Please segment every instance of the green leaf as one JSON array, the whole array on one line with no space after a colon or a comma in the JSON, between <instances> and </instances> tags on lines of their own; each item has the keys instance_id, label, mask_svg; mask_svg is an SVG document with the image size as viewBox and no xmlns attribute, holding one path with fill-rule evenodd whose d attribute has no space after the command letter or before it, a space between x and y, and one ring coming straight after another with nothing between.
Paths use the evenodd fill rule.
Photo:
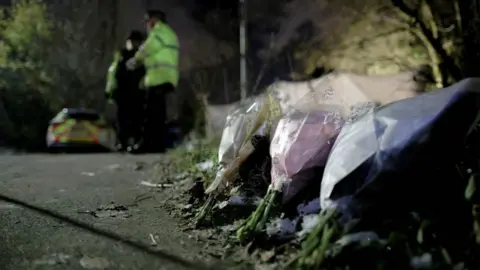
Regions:
<instances>
[{"instance_id":1,"label":"green leaf","mask_svg":"<svg viewBox=\"0 0 480 270\"><path fill-rule=\"evenodd\" d=\"M476 175L471 175L468 182L467 186L465 190L465 195L464 195L466 200L471 201L473 198L475 194L476 190Z\"/></svg>"}]
</instances>

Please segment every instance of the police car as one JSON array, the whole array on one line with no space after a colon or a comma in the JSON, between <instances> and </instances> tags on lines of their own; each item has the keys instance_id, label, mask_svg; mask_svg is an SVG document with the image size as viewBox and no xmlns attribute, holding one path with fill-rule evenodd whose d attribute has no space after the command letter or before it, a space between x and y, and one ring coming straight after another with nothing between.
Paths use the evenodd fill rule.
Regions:
<instances>
[{"instance_id":1,"label":"police car","mask_svg":"<svg viewBox=\"0 0 480 270\"><path fill-rule=\"evenodd\" d=\"M47 147L53 152L71 149L75 149L79 150L86 149L113 150L116 138L114 129L107 124L104 118L97 111L90 109L86 109L64 108L50 121L47 132L46 139Z\"/></svg>"}]
</instances>

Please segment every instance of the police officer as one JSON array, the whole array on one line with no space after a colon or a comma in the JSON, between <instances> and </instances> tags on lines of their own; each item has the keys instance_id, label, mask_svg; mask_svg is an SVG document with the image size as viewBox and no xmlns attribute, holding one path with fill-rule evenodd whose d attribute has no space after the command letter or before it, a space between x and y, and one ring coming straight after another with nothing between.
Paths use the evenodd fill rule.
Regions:
<instances>
[{"instance_id":1,"label":"police officer","mask_svg":"<svg viewBox=\"0 0 480 270\"><path fill-rule=\"evenodd\" d=\"M109 69L106 93L110 102L115 102L117 106L116 125L117 137L118 141L117 145L117 149L121 151L130 150L140 141L142 134L144 105L145 99L145 91L141 89L144 76L146 72L144 67L140 65L133 69L127 69L126 65L127 61L133 57L142 43L145 39L144 33L138 31L132 31L127 39L125 46L120 52L115 53L114 60Z\"/></svg>"},{"instance_id":2,"label":"police officer","mask_svg":"<svg viewBox=\"0 0 480 270\"><path fill-rule=\"evenodd\" d=\"M152 10L147 12L145 19L148 36L146 40L132 59L128 61L127 65L131 70L141 63L146 67L145 85L147 90L146 100L145 119L143 138L143 147L144 151L153 152L165 152L166 128L166 96L174 91L178 84L179 78L178 64L179 60L179 44L177 36L175 32L167 23L165 14L160 11Z\"/></svg>"}]
</instances>

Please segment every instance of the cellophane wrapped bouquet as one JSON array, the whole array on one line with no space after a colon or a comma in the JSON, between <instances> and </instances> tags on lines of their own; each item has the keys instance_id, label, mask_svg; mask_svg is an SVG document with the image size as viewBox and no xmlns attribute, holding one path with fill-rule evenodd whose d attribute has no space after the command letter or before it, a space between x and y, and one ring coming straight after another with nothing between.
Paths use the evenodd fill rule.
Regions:
<instances>
[{"instance_id":1,"label":"cellophane wrapped bouquet","mask_svg":"<svg viewBox=\"0 0 480 270\"><path fill-rule=\"evenodd\" d=\"M220 145L218 158L220 163L215 179L205 191L208 196L207 200L200 210L196 218L196 223L200 224L207 214L215 204L217 196L225 193L232 188L235 180L239 178L239 168L256 149L251 139L255 136L267 137L270 141L271 133L280 114L278 106L274 98L269 95L265 95L255 99L252 103L244 105L227 116L227 121L222 136Z\"/></svg>"},{"instance_id":2,"label":"cellophane wrapped bouquet","mask_svg":"<svg viewBox=\"0 0 480 270\"><path fill-rule=\"evenodd\" d=\"M344 122L336 106L324 106L318 105L302 111L301 107L294 108L280 119L276 128L270 147L270 153L272 160L271 183L262 202L255 211L237 231L237 236L242 243L264 230L267 221L274 213L280 211L280 206L287 203L301 190L309 185L310 181L314 180L321 181L321 175L314 175L318 168L324 167L333 144Z\"/></svg>"}]
</instances>

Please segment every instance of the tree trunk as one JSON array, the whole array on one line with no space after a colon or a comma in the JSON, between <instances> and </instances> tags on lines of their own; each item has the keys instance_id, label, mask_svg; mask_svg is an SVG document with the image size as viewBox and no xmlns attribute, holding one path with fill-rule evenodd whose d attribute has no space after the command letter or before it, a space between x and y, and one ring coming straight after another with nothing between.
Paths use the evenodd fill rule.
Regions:
<instances>
[{"instance_id":1,"label":"tree trunk","mask_svg":"<svg viewBox=\"0 0 480 270\"><path fill-rule=\"evenodd\" d=\"M447 51L443 46L442 40L434 35L435 34L429 26L432 22L423 20L416 9L411 8L402 0L392 0L393 5L406 15L411 18L415 24L415 27L417 27L425 37L428 42L438 55L442 64L442 65L449 74L451 78L455 81L461 80L463 77L462 70L457 64L455 60ZM425 2L424 4L429 5Z\"/></svg>"},{"instance_id":2,"label":"tree trunk","mask_svg":"<svg viewBox=\"0 0 480 270\"><path fill-rule=\"evenodd\" d=\"M462 27L462 41L463 45L461 67L466 77L480 77L480 70L478 66L480 62L480 41L477 36L480 28L480 23L478 22L479 14L478 10L479 6L477 1L473 0L459 0L458 2L461 21Z\"/></svg>"}]
</instances>

